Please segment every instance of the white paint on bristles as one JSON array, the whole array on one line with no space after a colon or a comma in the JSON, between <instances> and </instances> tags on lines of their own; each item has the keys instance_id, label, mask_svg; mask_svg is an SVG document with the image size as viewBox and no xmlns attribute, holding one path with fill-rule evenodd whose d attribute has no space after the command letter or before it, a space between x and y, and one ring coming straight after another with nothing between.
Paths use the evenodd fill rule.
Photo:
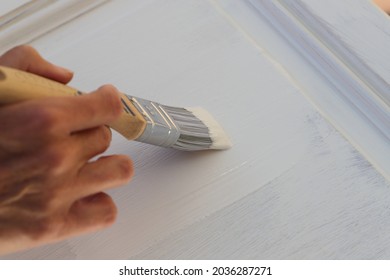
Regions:
<instances>
[{"instance_id":1,"label":"white paint on bristles","mask_svg":"<svg viewBox=\"0 0 390 280\"><path fill-rule=\"evenodd\" d=\"M209 112L202 108L198 107L194 107L192 108L185 108L201 121L205 124L209 131L210 137L212 141L211 149L223 150L231 148L232 144L229 137L225 131L222 127Z\"/></svg>"},{"instance_id":2,"label":"white paint on bristles","mask_svg":"<svg viewBox=\"0 0 390 280\"><path fill-rule=\"evenodd\" d=\"M110 153L130 155L134 162L136 176L127 186L110 191L119 209L118 221L110 229L5 257L16 259L329 259L390 259L390 184L384 177L388 175L389 157L389 143L383 136L380 118L387 115L370 110L351 110L351 103L342 97L348 87L369 94L361 97L385 102L390 82L390 21L368 0L304 0L290 1L274 0L168 1L150 0L112 1L31 42L45 56L54 62L74 70L76 74L72 86L90 91L103 83L112 83L127 93L173 106L195 104L207 109L225 129L234 144L233 148L222 152L185 153L126 141L114 132ZM311 42L309 33L300 33L304 37L287 38L290 34L285 28L305 27L309 18L311 28L325 26L333 44L333 57L318 42L329 43L330 39L318 33ZM317 46L319 55L324 55L335 68L321 68L324 60L313 56ZM306 17L297 17L289 11L294 4ZM316 43L314 49L306 49L309 42ZM361 65L367 65L367 77L362 71ZM383 177L372 165L382 171ZM342 54L347 49L349 56Z\"/></svg>"}]
</instances>

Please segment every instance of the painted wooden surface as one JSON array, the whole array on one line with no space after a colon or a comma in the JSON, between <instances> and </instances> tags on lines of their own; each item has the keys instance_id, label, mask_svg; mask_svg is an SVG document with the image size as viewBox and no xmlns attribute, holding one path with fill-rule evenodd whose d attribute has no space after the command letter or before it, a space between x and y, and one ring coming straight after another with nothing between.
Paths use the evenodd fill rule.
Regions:
<instances>
[{"instance_id":1,"label":"painted wooden surface","mask_svg":"<svg viewBox=\"0 0 390 280\"><path fill-rule=\"evenodd\" d=\"M224 15L217 1L142 0L136 1L118 1L110 2L32 42L46 57L76 71L76 76L72 85L89 91L103 83L112 83L125 92L175 106L190 106L199 105L210 111L226 129L234 145L230 151L221 152L184 153L126 141L115 133L109 153L123 153L132 157L135 163L136 175L130 184L110 192L118 204L119 214L117 223L107 230L7 256L2 258L63 259L148 259L152 258L187 259L205 258L216 259L291 259L390 258L390 185L350 143L324 118L307 98L304 92L314 84L321 85L331 95L333 89L313 73L307 72L306 87L291 76L267 48L272 45L291 54L290 48L265 21L259 27L270 43L263 48ZM297 71L308 71L307 65L295 54L290 57Z\"/></svg>"},{"instance_id":2,"label":"painted wooden surface","mask_svg":"<svg viewBox=\"0 0 390 280\"><path fill-rule=\"evenodd\" d=\"M239 1L223 0L218 2L217 6L226 19L250 38L252 43L265 50L299 88L306 97L328 121L340 131L358 151L364 155L386 178L390 179L390 116L389 66L382 61L389 61L389 53L384 51L390 44L390 31L389 18L369 1L346 1L330 0L326 2L314 0L305 0L289 1L283 0L271 1L249 0Z\"/></svg>"},{"instance_id":3,"label":"painted wooden surface","mask_svg":"<svg viewBox=\"0 0 390 280\"><path fill-rule=\"evenodd\" d=\"M24 1L20 0L16 1L7 0L0 3L0 19L0 52L4 52L13 46L21 44L29 44L37 38L42 37L51 32L60 26L65 24L71 21L75 18L80 17L109 0L82 0L84 1L70 0L63 1L57 0L38 0Z\"/></svg>"},{"instance_id":4,"label":"painted wooden surface","mask_svg":"<svg viewBox=\"0 0 390 280\"><path fill-rule=\"evenodd\" d=\"M30 2L27 0L16 0L12 1L3 1L1 5L0 6L0 15L2 15L6 14L11 11L15 9L28 2Z\"/></svg>"}]
</instances>

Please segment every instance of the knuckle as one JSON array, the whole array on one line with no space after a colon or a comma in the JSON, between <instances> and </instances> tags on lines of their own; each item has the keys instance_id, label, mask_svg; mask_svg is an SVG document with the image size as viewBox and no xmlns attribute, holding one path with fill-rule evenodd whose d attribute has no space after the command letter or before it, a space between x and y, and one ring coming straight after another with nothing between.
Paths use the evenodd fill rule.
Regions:
<instances>
[{"instance_id":1,"label":"knuckle","mask_svg":"<svg viewBox=\"0 0 390 280\"><path fill-rule=\"evenodd\" d=\"M57 236L59 231L60 231L60 222L53 217L48 215L46 216L41 218L35 221L34 226L33 224L33 229L30 230L30 236L35 240L43 240L43 241L51 237L55 237Z\"/></svg>"},{"instance_id":2,"label":"knuckle","mask_svg":"<svg viewBox=\"0 0 390 280\"><path fill-rule=\"evenodd\" d=\"M52 134L58 122L58 115L55 111L48 107L39 106L33 113L32 119L31 121L31 125L34 130L44 134Z\"/></svg>"},{"instance_id":3,"label":"knuckle","mask_svg":"<svg viewBox=\"0 0 390 280\"><path fill-rule=\"evenodd\" d=\"M52 191L48 190L47 189L44 193L40 193L39 196L35 196L33 200L33 204L32 202L30 208L33 212L35 212L37 216L44 218L47 213L51 213L53 209L55 209L57 195Z\"/></svg>"},{"instance_id":4,"label":"knuckle","mask_svg":"<svg viewBox=\"0 0 390 280\"><path fill-rule=\"evenodd\" d=\"M28 223L28 232L31 237L36 240L42 239L46 239L50 235L52 235L58 232L59 226L59 221L56 217L56 213L59 206L59 194L56 192L47 190L43 193L36 194L29 198L29 201L25 201L28 205L28 209L31 217L34 217L34 223Z\"/></svg>"},{"instance_id":5,"label":"knuckle","mask_svg":"<svg viewBox=\"0 0 390 280\"><path fill-rule=\"evenodd\" d=\"M67 149L62 148L58 145L52 144L53 145L48 145L42 153L43 160L46 164L47 168L46 172L50 175L58 175L66 171L68 159L67 161L68 155Z\"/></svg>"}]
</instances>

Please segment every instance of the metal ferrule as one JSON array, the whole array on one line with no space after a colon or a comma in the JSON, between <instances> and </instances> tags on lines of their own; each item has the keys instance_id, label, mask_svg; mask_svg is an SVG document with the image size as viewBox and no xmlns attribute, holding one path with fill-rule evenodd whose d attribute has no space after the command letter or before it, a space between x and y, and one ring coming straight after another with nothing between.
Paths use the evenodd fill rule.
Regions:
<instances>
[{"instance_id":1,"label":"metal ferrule","mask_svg":"<svg viewBox=\"0 0 390 280\"><path fill-rule=\"evenodd\" d=\"M177 141L180 135L180 132L178 127L169 115L163 108L161 104L140 98L136 97L128 96L129 99L143 116L147 123L146 127L142 135L135 140L140 142L147 143L164 147L170 147L174 145Z\"/></svg>"}]
</instances>

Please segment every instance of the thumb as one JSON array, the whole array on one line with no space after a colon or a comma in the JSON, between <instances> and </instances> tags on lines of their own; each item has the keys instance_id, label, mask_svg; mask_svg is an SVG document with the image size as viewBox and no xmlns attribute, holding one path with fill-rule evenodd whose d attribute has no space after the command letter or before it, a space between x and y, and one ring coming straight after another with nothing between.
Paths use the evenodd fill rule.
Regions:
<instances>
[{"instance_id":1,"label":"thumb","mask_svg":"<svg viewBox=\"0 0 390 280\"><path fill-rule=\"evenodd\" d=\"M49 62L43 58L41 56L33 47L25 45L15 47L8 51L0 57L0 65L18 69L32 73L66 84L71 80L73 76L73 72L69 70L55 65Z\"/></svg>"}]
</instances>

